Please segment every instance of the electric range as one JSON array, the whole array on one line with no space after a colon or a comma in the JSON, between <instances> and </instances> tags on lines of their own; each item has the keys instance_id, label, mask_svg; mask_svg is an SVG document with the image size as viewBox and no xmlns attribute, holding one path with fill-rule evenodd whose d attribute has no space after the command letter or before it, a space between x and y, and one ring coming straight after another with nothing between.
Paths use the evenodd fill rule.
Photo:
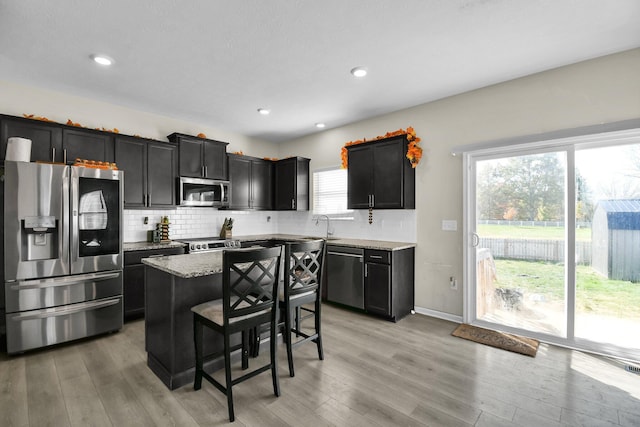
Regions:
<instances>
[{"instance_id":1,"label":"electric range","mask_svg":"<svg viewBox=\"0 0 640 427\"><path fill-rule=\"evenodd\" d=\"M181 242L187 244L185 252L189 254L195 253L219 251L227 249L233 249L242 247L240 240L234 239L222 239L218 237L207 237L203 238L193 238L177 239Z\"/></svg>"}]
</instances>

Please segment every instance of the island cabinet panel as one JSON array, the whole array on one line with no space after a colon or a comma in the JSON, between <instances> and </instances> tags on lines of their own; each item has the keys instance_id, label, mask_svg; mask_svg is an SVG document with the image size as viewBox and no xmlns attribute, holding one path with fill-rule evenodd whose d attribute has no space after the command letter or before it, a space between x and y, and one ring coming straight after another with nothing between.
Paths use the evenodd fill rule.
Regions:
<instances>
[{"instance_id":1,"label":"island cabinet panel","mask_svg":"<svg viewBox=\"0 0 640 427\"><path fill-rule=\"evenodd\" d=\"M299 157L292 157L275 162L275 210L287 210L302 211L309 210L309 167L310 159Z\"/></svg>"},{"instance_id":2,"label":"island cabinet panel","mask_svg":"<svg viewBox=\"0 0 640 427\"><path fill-rule=\"evenodd\" d=\"M62 150L62 161L68 163L73 163L76 158L110 162L114 162L114 138L112 134L98 131L81 129L63 129Z\"/></svg>"},{"instance_id":3,"label":"island cabinet panel","mask_svg":"<svg viewBox=\"0 0 640 427\"><path fill-rule=\"evenodd\" d=\"M226 148L229 143L177 133L173 133L167 137L170 141L179 144L179 172L180 176L226 180L228 178Z\"/></svg>"},{"instance_id":4,"label":"island cabinet panel","mask_svg":"<svg viewBox=\"0 0 640 427\"><path fill-rule=\"evenodd\" d=\"M7 116L2 116L0 119L0 159L4 161L9 137L20 137L32 140L30 161L62 161L62 128L56 124L49 124L46 122Z\"/></svg>"},{"instance_id":5,"label":"island cabinet panel","mask_svg":"<svg viewBox=\"0 0 640 427\"><path fill-rule=\"evenodd\" d=\"M182 278L145 265L145 346L148 356L147 365L170 390L193 383L195 370L195 357L193 333L193 314L190 307L212 300L222 298L222 273L192 278ZM205 327L204 341L205 359L223 349L223 341L222 336ZM216 358L205 363L205 369L209 372L222 368L225 364L221 358ZM240 333L232 336L232 345L240 344ZM235 352L233 358L239 358L241 353Z\"/></svg>"},{"instance_id":6,"label":"island cabinet panel","mask_svg":"<svg viewBox=\"0 0 640 427\"><path fill-rule=\"evenodd\" d=\"M115 160L119 169L125 171L124 178L124 202L125 208L172 207L176 205L176 195L175 186L177 174L177 165L178 153L176 144L159 142L132 137L118 136L115 142Z\"/></svg>"},{"instance_id":7,"label":"island cabinet panel","mask_svg":"<svg viewBox=\"0 0 640 427\"><path fill-rule=\"evenodd\" d=\"M184 249L180 247L176 248L154 249L135 251L128 251L124 252L124 279L123 283L124 305L124 318L127 320L144 316L144 305L145 301L144 292L144 266L141 261L142 258L153 257L160 257L169 255L184 254Z\"/></svg>"},{"instance_id":8,"label":"island cabinet panel","mask_svg":"<svg viewBox=\"0 0 640 427\"><path fill-rule=\"evenodd\" d=\"M406 156L408 148L408 142L405 135L399 136L351 146L347 147L348 153L348 209L365 209L369 208L386 209L415 209L415 172Z\"/></svg>"}]
</instances>

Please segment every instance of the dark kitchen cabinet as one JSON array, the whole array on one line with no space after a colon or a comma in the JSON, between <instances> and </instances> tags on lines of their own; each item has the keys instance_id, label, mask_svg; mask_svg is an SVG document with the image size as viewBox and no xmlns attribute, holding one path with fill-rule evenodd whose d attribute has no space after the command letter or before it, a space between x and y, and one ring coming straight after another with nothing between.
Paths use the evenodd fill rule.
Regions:
<instances>
[{"instance_id":1,"label":"dark kitchen cabinet","mask_svg":"<svg viewBox=\"0 0 640 427\"><path fill-rule=\"evenodd\" d=\"M309 210L309 167L310 159L299 157L292 157L275 162L275 210L289 210L302 211Z\"/></svg>"},{"instance_id":2,"label":"dark kitchen cabinet","mask_svg":"<svg viewBox=\"0 0 640 427\"><path fill-rule=\"evenodd\" d=\"M76 158L109 162L114 162L114 134L90 129L78 128L55 123L23 118L7 116L2 116L1 135L2 146L1 148L3 160L5 156L8 138L14 136L24 137L32 140L31 155L31 161L44 161L63 162L69 164L73 163Z\"/></svg>"},{"instance_id":3,"label":"dark kitchen cabinet","mask_svg":"<svg viewBox=\"0 0 640 427\"><path fill-rule=\"evenodd\" d=\"M323 296L327 301L336 303L356 309L364 309L365 312L382 317L395 322L410 313L414 308L414 247L391 250L371 249L333 245L327 245L327 253L325 261L325 291Z\"/></svg>"},{"instance_id":4,"label":"dark kitchen cabinet","mask_svg":"<svg viewBox=\"0 0 640 427\"><path fill-rule=\"evenodd\" d=\"M389 138L347 147L348 153L348 209L366 209L370 208L385 209L415 209L415 171L406 157L408 142L405 135Z\"/></svg>"},{"instance_id":5,"label":"dark kitchen cabinet","mask_svg":"<svg viewBox=\"0 0 640 427\"><path fill-rule=\"evenodd\" d=\"M6 116L0 118L0 155L2 160L4 160L7 148L8 138L13 137L20 137L32 140L31 149L31 161L55 161L57 152L62 148L62 129L60 125L29 119Z\"/></svg>"},{"instance_id":6,"label":"dark kitchen cabinet","mask_svg":"<svg viewBox=\"0 0 640 427\"><path fill-rule=\"evenodd\" d=\"M115 161L119 169L125 171L124 178L124 208L145 208L149 207L168 208L174 207L176 203L176 196L175 185L177 174L178 147L174 144L147 140L133 137L117 136L115 142Z\"/></svg>"},{"instance_id":7,"label":"dark kitchen cabinet","mask_svg":"<svg viewBox=\"0 0 640 427\"><path fill-rule=\"evenodd\" d=\"M124 309L124 316L126 320L144 316L145 302L144 293L145 289L144 284L144 266L141 261L142 258L153 257L157 257L180 254L184 254L184 248L180 247L173 247L175 248L142 250L136 251L128 251L124 252L124 278L123 287Z\"/></svg>"},{"instance_id":8,"label":"dark kitchen cabinet","mask_svg":"<svg viewBox=\"0 0 640 427\"><path fill-rule=\"evenodd\" d=\"M394 321L398 320L411 312L414 308L414 247L394 251L365 249L365 275L364 280L365 310L370 313L382 316Z\"/></svg>"},{"instance_id":9,"label":"dark kitchen cabinet","mask_svg":"<svg viewBox=\"0 0 640 427\"><path fill-rule=\"evenodd\" d=\"M226 148L229 143L177 133L173 133L167 137L170 141L178 144L179 148L179 172L180 176L215 179L228 180Z\"/></svg>"},{"instance_id":10,"label":"dark kitchen cabinet","mask_svg":"<svg viewBox=\"0 0 640 427\"><path fill-rule=\"evenodd\" d=\"M273 162L266 160L248 156L228 154L228 162L229 180L231 183L231 190L230 209L234 209L241 210L245 209L268 210L273 209Z\"/></svg>"},{"instance_id":11,"label":"dark kitchen cabinet","mask_svg":"<svg viewBox=\"0 0 640 427\"><path fill-rule=\"evenodd\" d=\"M110 133L86 129L63 128L62 133L62 157L58 156L58 160L68 164L74 162L76 158L100 161L114 162L114 136Z\"/></svg>"}]
</instances>

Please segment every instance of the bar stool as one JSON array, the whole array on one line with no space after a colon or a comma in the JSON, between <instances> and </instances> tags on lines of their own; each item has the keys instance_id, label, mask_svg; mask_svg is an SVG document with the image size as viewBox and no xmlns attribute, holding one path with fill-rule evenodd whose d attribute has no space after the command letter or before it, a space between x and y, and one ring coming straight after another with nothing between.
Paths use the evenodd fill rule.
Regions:
<instances>
[{"instance_id":1,"label":"bar stool","mask_svg":"<svg viewBox=\"0 0 640 427\"><path fill-rule=\"evenodd\" d=\"M255 376L267 370L271 370L274 392L276 396L280 395L277 366L276 342L278 319L277 301L280 263L282 255L282 246L272 248L248 250L226 251L223 256L223 298L191 307L194 314L194 338L196 358L196 366L194 389L200 390L203 377L227 396L229 418L232 423L235 419L233 405L232 386ZM231 351L242 349L242 369L248 368L247 349L247 332L266 323L270 324L270 362L232 380L231 363ZM203 352L203 327L207 327L221 334L224 340L224 349L220 352L205 358L208 360L223 356L225 367L225 386L217 381L203 369L205 359ZM242 333L242 344L230 346L230 336L238 332Z\"/></svg>"},{"instance_id":2,"label":"bar stool","mask_svg":"<svg viewBox=\"0 0 640 427\"><path fill-rule=\"evenodd\" d=\"M323 240L285 244L285 251L284 260L285 266L284 283L279 295L281 314L284 320L283 340L286 346L290 376L295 377L292 349L308 341L316 342L319 359L324 360L321 331L321 284L325 244ZM301 325L303 320L310 317L314 317L314 332L310 334L303 332ZM294 341L292 338L292 332L296 337ZM311 313L302 316L302 312ZM292 321L295 314L295 325ZM313 308L308 307L313 303Z\"/></svg>"}]
</instances>

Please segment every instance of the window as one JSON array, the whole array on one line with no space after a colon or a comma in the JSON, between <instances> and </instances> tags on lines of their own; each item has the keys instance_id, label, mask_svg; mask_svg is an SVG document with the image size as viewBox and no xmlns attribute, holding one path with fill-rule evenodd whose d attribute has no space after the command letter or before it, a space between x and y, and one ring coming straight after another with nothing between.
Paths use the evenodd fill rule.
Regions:
<instances>
[{"instance_id":1,"label":"window","mask_svg":"<svg viewBox=\"0 0 640 427\"><path fill-rule=\"evenodd\" d=\"M328 215L334 215L347 214L353 211L347 209L347 169L333 168L331 169L316 171L313 174L313 213L317 215L321 214Z\"/></svg>"}]
</instances>

